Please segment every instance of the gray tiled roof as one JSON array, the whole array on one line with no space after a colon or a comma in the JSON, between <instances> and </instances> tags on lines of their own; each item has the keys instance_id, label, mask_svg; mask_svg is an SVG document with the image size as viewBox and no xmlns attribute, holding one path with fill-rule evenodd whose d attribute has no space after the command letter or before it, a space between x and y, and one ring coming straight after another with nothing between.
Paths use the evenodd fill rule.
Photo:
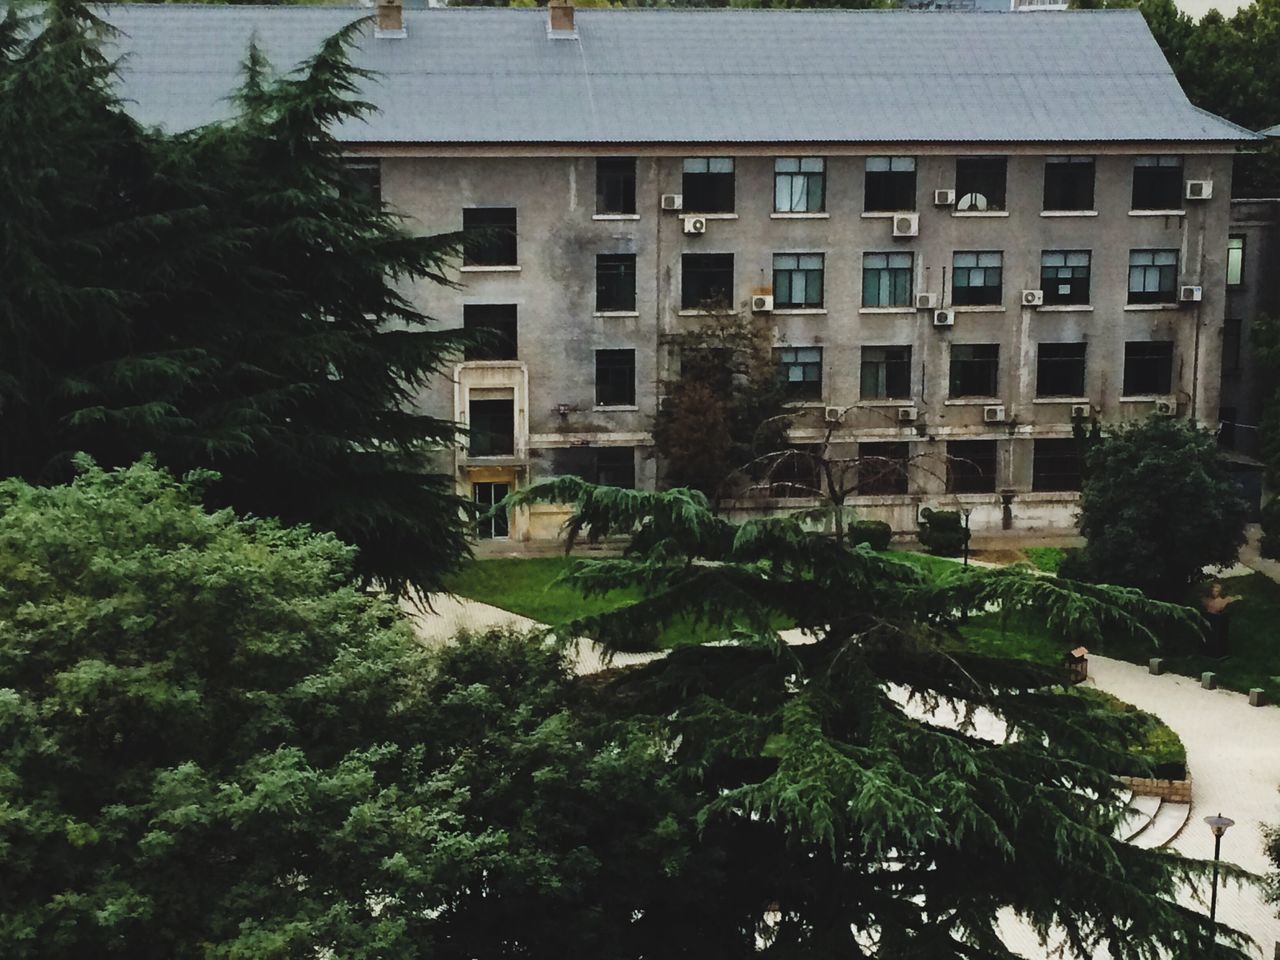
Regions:
<instances>
[{"instance_id":1,"label":"gray tiled roof","mask_svg":"<svg viewBox=\"0 0 1280 960\"><path fill-rule=\"evenodd\" d=\"M380 112L338 132L348 142L760 142L1228 141L1258 136L1190 105L1139 13L1133 11L1003 14L891 11L577 10L578 40L549 40L545 9L449 8L405 11L407 39L376 38L366 26L355 60L380 74L364 91ZM139 4L107 7L106 19L121 30L122 90L140 121L181 130L226 117L250 36L256 38L278 70L292 67L315 51L322 39L369 10L328 7Z\"/></svg>"},{"instance_id":2,"label":"gray tiled roof","mask_svg":"<svg viewBox=\"0 0 1280 960\"><path fill-rule=\"evenodd\" d=\"M1268 137L1280 137L1280 123L1274 126L1261 131L1261 135Z\"/></svg>"}]
</instances>

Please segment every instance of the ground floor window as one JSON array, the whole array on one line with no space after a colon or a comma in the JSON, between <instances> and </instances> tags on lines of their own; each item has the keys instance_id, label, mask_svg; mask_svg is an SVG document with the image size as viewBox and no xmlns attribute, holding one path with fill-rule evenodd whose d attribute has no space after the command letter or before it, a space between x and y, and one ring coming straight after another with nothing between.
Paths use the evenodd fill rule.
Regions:
<instances>
[{"instance_id":1,"label":"ground floor window","mask_svg":"<svg viewBox=\"0 0 1280 960\"><path fill-rule=\"evenodd\" d=\"M906 442L873 442L858 444L858 482L857 491L859 495L897 495L906 494L908 489L907 467L909 458L909 448Z\"/></svg>"},{"instance_id":2,"label":"ground floor window","mask_svg":"<svg viewBox=\"0 0 1280 960\"><path fill-rule=\"evenodd\" d=\"M948 441L946 445L947 467L947 493L990 493L996 490L996 440L967 440L963 441Z\"/></svg>"},{"instance_id":3,"label":"ground floor window","mask_svg":"<svg viewBox=\"0 0 1280 960\"><path fill-rule=\"evenodd\" d=\"M1073 438L1035 439L1033 450L1033 491L1077 491L1081 489L1081 461L1079 443Z\"/></svg>"},{"instance_id":4,"label":"ground floor window","mask_svg":"<svg viewBox=\"0 0 1280 960\"><path fill-rule=\"evenodd\" d=\"M600 447L595 450L595 475L594 482L601 485L631 489L635 488L635 447Z\"/></svg>"},{"instance_id":5,"label":"ground floor window","mask_svg":"<svg viewBox=\"0 0 1280 960\"><path fill-rule=\"evenodd\" d=\"M509 520L506 511L491 512L493 507L502 501L511 492L509 483L479 482L472 485L473 499L476 506L476 535L478 539L506 539L509 535Z\"/></svg>"}]
</instances>

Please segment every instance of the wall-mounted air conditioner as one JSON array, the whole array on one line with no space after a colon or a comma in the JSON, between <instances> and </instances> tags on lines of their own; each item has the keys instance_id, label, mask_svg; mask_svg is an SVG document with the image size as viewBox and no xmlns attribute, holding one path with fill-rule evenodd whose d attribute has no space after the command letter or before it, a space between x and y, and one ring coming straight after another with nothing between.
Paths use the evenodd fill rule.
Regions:
<instances>
[{"instance_id":1,"label":"wall-mounted air conditioner","mask_svg":"<svg viewBox=\"0 0 1280 960\"><path fill-rule=\"evenodd\" d=\"M983 421L986 423L1000 423L1005 421L1005 407L1002 405L986 405L983 409Z\"/></svg>"},{"instance_id":2,"label":"wall-mounted air conditioner","mask_svg":"<svg viewBox=\"0 0 1280 960\"><path fill-rule=\"evenodd\" d=\"M688 235L701 235L706 233L707 227L707 221L705 217L688 216L683 221L683 232Z\"/></svg>"},{"instance_id":3,"label":"wall-mounted air conditioner","mask_svg":"<svg viewBox=\"0 0 1280 960\"><path fill-rule=\"evenodd\" d=\"M753 295L751 299L751 311L759 313L765 313L773 311L774 307L774 297L771 295Z\"/></svg>"},{"instance_id":4,"label":"wall-mounted air conditioner","mask_svg":"<svg viewBox=\"0 0 1280 960\"><path fill-rule=\"evenodd\" d=\"M1187 180L1185 183L1185 198L1188 200L1206 200L1211 198L1213 193L1213 181L1209 180Z\"/></svg>"},{"instance_id":5,"label":"wall-mounted air conditioner","mask_svg":"<svg viewBox=\"0 0 1280 960\"><path fill-rule=\"evenodd\" d=\"M1022 290L1021 301L1024 306L1037 307L1044 305L1044 295L1043 290L1035 289Z\"/></svg>"},{"instance_id":6,"label":"wall-mounted air conditioner","mask_svg":"<svg viewBox=\"0 0 1280 960\"><path fill-rule=\"evenodd\" d=\"M1092 407L1088 404L1073 404L1071 407L1071 419L1083 419L1092 416Z\"/></svg>"},{"instance_id":7,"label":"wall-mounted air conditioner","mask_svg":"<svg viewBox=\"0 0 1280 960\"><path fill-rule=\"evenodd\" d=\"M683 198L682 194L663 194L661 197L661 209L665 211L680 211L683 206Z\"/></svg>"},{"instance_id":8,"label":"wall-mounted air conditioner","mask_svg":"<svg viewBox=\"0 0 1280 960\"><path fill-rule=\"evenodd\" d=\"M934 204L938 206L954 206L956 197L954 189L938 189L934 190L933 199Z\"/></svg>"},{"instance_id":9,"label":"wall-mounted air conditioner","mask_svg":"<svg viewBox=\"0 0 1280 960\"><path fill-rule=\"evenodd\" d=\"M843 419L844 411L842 408L835 406L828 406L824 408L824 421L831 423L835 423L839 422Z\"/></svg>"},{"instance_id":10,"label":"wall-mounted air conditioner","mask_svg":"<svg viewBox=\"0 0 1280 960\"><path fill-rule=\"evenodd\" d=\"M898 238L916 237L919 233L919 215L915 213L899 213L893 215L893 237Z\"/></svg>"},{"instance_id":11,"label":"wall-mounted air conditioner","mask_svg":"<svg viewBox=\"0 0 1280 960\"><path fill-rule=\"evenodd\" d=\"M1184 302L1199 302L1202 300L1203 290L1201 286L1195 285L1182 285L1179 290L1179 301Z\"/></svg>"},{"instance_id":12,"label":"wall-mounted air conditioner","mask_svg":"<svg viewBox=\"0 0 1280 960\"><path fill-rule=\"evenodd\" d=\"M936 327L950 327L954 325L955 320L953 311L944 309L934 310L933 319L933 325Z\"/></svg>"},{"instance_id":13,"label":"wall-mounted air conditioner","mask_svg":"<svg viewBox=\"0 0 1280 960\"><path fill-rule=\"evenodd\" d=\"M1176 397L1163 397L1155 399L1153 412L1156 416L1169 417L1176 416L1178 411L1178 405Z\"/></svg>"},{"instance_id":14,"label":"wall-mounted air conditioner","mask_svg":"<svg viewBox=\"0 0 1280 960\"><path fill-rule=\"evenodd\" d=\"M918 416L917 408L912 406L897 407L897 420L900 422L914 422Z\"/></svg>"},{"instance_id":15,"label":"wall-mounted air conditioner","mask_svg":"<svg viewBox=\"0 0 1280 960\"><path fill-rule=\"evenodd\" d=\"M915 297L915 304L917 309L934 309L937 307L938 295L935 293L918 293Z\"/></svg>"}]
</instances>

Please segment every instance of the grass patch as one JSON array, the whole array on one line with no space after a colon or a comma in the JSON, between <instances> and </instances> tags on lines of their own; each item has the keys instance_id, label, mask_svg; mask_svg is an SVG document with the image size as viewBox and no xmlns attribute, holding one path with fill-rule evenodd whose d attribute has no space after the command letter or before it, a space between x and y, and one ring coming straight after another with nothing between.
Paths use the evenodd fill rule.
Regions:
<instances>
[{"instance_id":1,"label":"grass patch","mask_svg":"<svg viewBox=\"0 0 1280 960\"><path fill-rule=\"evenodd\" d=\"M1124 715L1129 722L1134 739L1129 748L1129 754L1151 766L1149 771L1136 763L1131 769L1114 772L1134 776L1153 776L1163 779L1186 779L1186 750L1179 736L1157 717L1096 688L1074 687L1072 692L1112 712Z\"/></svg>"},{"instance_id":2,"label":"grass patch","mask_svg":"<svg viewBox=\"0 0 1280 960\"><path fill-rule=\"evenodd\" d=\"M1032 565L1043 571L1056 574L1065 556L1065 550L1055 547L1028 547L1022 551Z\"/></svg>"}]
</instances>

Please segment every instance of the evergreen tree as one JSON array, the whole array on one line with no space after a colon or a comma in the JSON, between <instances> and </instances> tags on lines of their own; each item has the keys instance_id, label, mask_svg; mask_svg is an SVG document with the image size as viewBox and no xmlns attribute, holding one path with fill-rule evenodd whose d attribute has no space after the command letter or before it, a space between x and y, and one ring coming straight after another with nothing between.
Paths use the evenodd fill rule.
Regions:
<instances>
[{"instance_id":1,"label":"evergreen tree","mask_svg":"<svg viewBox=\"0 0 1280 960\"><path fill-rule=\"evenodd\" d=\"M717 625L750 624L726 643L679 648L647 666L619 671L609 691L625 715L668 725L674 760L700 798L700 853L722 863L727 882L703 900L702 955L774 957L1013 958L996 929L1001 911L1013 911L1040 932L1064 938L1070 957L1090 957L1099 946L1117 960L1160 957L1242 958L1235 934L1174 900L1183 880L1202 880L1209 864L1124 844L1111 836L1124 808L1110 774L1122 748L1115 723L1084 699L1061 690L1059 668L992 657L969 648L957 625L963 614L999 608L1011 623L1035 620L1062 637L1064 650L1121 629L1154 638L1194 629L1195 613L1148 600L1132 589L1074 584L1020 570L965 571L930 580L910 563L807 533L793 517L732 524L712 514L702 495L683 489L658 494L590 486L572 478L556 478L512 495L511 504L576 502L569 537L631 535L625 557L576 561L570 578L588 594L640 584L645 597L629 606L563 626L566 637L586 632L612 649L636 649L675 617L693 616ZM927 705L953 705L963 720L984 707L1007 721L1012 735L1002 742L984 741L966 721L956 730L912 717L901 702L907 695ZM787 646L772 630L782 620L810 632L813 643Z\"/></svg>"},{"instance_id":2,"label":"evergreen tree","mask_svg":"<svg viewBox=\"0 0 1280 960\"><path fill-rule=\"evenodd\" d=\"M213 468L222 478L208 488L210 502L327 530L360 547L360 571L392 588L438 589L442 576L467 553L463 509L448 480L428 474L430 453L454 441L455 425L414 411L416 394L456 353L458 334L438 330L402 291L419 281L442 283L458 237L410 237L393 214L362 195L331 130L370 109L356 95L365 74L348 63L347 50L364 23L346 27L292 74L276 77L256 50L249 51L235 120L175 136L138 128L115 97L113 67L100 50L106 26L76 0L54 0L40 20L23 25L11 11L0 46L0 273L0 470L41 483L66 480L74 451L87 451L104 464L125 464L149 452L172 469Z\"/></svg>"}]
</instances>

